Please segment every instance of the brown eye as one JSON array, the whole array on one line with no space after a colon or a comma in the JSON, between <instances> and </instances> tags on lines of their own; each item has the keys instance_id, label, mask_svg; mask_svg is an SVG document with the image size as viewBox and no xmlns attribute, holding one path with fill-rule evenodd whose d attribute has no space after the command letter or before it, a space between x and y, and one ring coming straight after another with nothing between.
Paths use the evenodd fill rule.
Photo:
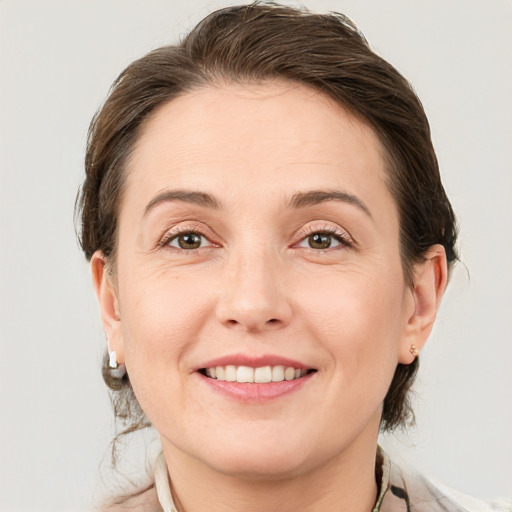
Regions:
<instances>
[{"instance_id":1,"label":"brown eye","mask_svg":"<svg viewBox=\"0 0 512 512\"><path fill-rule=\"evenodd\" d=\"M318 231L312 233L301 240L297 246L300 247L322 251L323 250L331 249L343 246L344 247L351 247L350 243L342 232Z\"/></svg>"},{"instance_id":2,"label":"brown eye","mask_svg":"<svg viewBox=\"0 0 512 512\"><path fill-rule=\"evenodd\" d=\"M182 249L189 250L197 249L201 247L203 239L202 235L192 232L184 233L177 236L170 241L169 245L174 247L178 247Z\"/></svg>"},{"instance_id":3,"label":"brown eye","mask_svg":"<svg viewBox=\"0 0 512 512\"><path fill-rule=\"evenodd\" d=\"M332 242L332 237L330 234L322 233L314 233L307 238L309 247L315 249L326 249L330 247Z\"/></svg>"}]
</instances>

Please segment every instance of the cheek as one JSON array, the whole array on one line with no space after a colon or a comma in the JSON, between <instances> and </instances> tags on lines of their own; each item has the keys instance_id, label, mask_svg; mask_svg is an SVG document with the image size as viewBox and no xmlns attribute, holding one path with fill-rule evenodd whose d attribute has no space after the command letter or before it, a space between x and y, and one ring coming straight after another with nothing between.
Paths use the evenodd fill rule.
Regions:
<instances>
[{"instance_id":1,"label":"cheek","mask_svg":"<svg viewBox=\"0 0 512 512\"><path fill-rule=\"evenodd\" d=\"M335 365L343 367L342 375L355 374L363 370L373 374L394 372L398 359L398 343L403 327L404 320L403 307L403 283L398 272L395 279L392 274L371 275L360 272L353 272L330 276L324 279L316 279L314 287L305 287L301 295L300 303L308 329L323 343Z\"/></svg>"},{"instance_id":2,"label":"cheek","mask_svg":"<svg viewBox=\"0 0 512 512\"><path fill-rule=\"evenodd\" d=\"M181 376L188 371L186 366L187 355L197 339L204 324L204 320L211 312L211 302L205 291L204 281L159 273L148 278L133 280L123 291L121 308L122 332L125 349L126 365L134 389L141 404L145 409L145 395L151 391L157 394L164 393L169 389L181 386Z\"/></svg>"},{"instance_id":3,"label":"cheek","mask_svg":"<svg viewBox=\"0 0 512 512\"><path fill-rule=\"evenodd\" d=\"M181 345L187 340L200 328L201 319L209 310L210 299L207 292L209 286L203 277L187 277L180 273L172 273L163 271L128 281L128 285L122 292L122 310L126 312L127 323L123 325L123 333L126 337L126 343L140 350L149 351L156 349L171 349ZM164 346L160 347L161 341L165 341ZM138 342L144 340L143 344Z\"/></svg>"}]
</instances>

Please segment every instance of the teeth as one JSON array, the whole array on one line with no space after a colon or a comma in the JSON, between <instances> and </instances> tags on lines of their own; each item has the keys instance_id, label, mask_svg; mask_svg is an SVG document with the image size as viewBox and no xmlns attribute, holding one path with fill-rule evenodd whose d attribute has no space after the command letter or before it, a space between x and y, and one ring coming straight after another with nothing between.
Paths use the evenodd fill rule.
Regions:
<instances>
[{"instance_id":1,"label":"teeth","mask_svg":"<svg viewBox=\"0 0 512 512\"><path fill-rule=\"evenodd\" d=\"M255 369L254 372L254 382L257 383L267 383L272 381L272 371L270 366L266 366L264 367L260 367Z\"/></svg>"},{"instance_id":2,"label":"teeth","mask_svg":"<svg viewBox=\"0 0 512 512\"><path fill-rule=\"evenodd\" d=\"M275 366L273 367L272 368L272 381L276 382L283 381L284 379L284 366Z\"/></svg>"},{"instance_id":3,"label":"teeth","mask_svg":"<svg viewBox=\"0 0 512 512\"><path fill-rule=\"evenodd\" d=\"M225 368L225 379L226 381L235 382L237 379L237 373L236 366L232 365L227 365Z\"/></svg>"},{"instance_id":4,"label":"teeth","mask_svg":"<svg viewBox=\"0 0 512 512\"><path fill-rule=\"evenodd\" d=\"M255 368L244 366L227 365L207 368L205 370L206 375L211 378L224 381L244 383L259 383L280 382L284 380L290 381L305 376L308 370L300 369L296 369L292 367L285 367L281 365L271 366L267 366Z\"/></svg>"},{"instance_id":5,"label":"teeth","mask_svg":"<svg viewBox=\"0 0 512 512\"><path fill-rule=\"evenodd\" d=\"M221 366L219 366L215 368L216 372L216 378L219 380L226 380L225 377L225 368Z\"/></svg>"},{"instance_id":6,"label":"teeth","mask_svg":"<svg viewBox=\"0 0 512 512\"><path fill-rule=\"evenodd\" d=\"M214 367L210 368L209 367L206 371L207 376L211 377L212 378L216 378L216 368Z\"/></svg>"},{"instance_id":7,"label":"teeth","mask_svg":"<svg viewBox=\"0 0 512 512\"><path fill-rule=\"evenodd\" d=\"M290 381L290 380L294 380L295 376L295 369L291 367L287 367L285 370L284 375L285 380Z\"/></svg>"},{"instance_id":8,"label":"teeth","mask_svg":"<svg viewBox=\"0 0 512 512\"><path fill-rule=\"evenodd\" d=\"M249 367L243 366L239 366L236 372L236 381L240 383L247 383L254 382L254 369Z\"/></svg>"}]
</instances>

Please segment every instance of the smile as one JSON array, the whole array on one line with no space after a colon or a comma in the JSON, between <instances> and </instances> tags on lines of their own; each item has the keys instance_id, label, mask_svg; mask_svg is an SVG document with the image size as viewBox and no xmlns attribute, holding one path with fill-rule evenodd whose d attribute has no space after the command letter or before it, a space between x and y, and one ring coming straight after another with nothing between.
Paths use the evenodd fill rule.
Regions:
<instances>
[{"instance_id":1,"label":"smile","mask_svg":"<svg viewBox=\"0 0 512 512\"><path fill-rule=\"evenodd\" d=\"M217 366L201 369L200 373L210 378L220 381L243 383L252 383L261 384L274 382L291 381L299 379L308 374L317 371L288 366L278 365L271 366L269 365L254 368L247 366L224 365L226 366Z\"/></svg>"},{"instance_id":2,"label":"smile","mask_svg":"<svg viewBox=\"0 0 512 512\"><path fill-rule=\"evenodd\" d=\"M204 361L201 366L197 367L195 373L212 391L245 404L260 404L299 391L311 381L319 371L302 362L275 354L263 354L255 356L239 353L226 355L208 361Z\"/></svg>"}]
</instances>

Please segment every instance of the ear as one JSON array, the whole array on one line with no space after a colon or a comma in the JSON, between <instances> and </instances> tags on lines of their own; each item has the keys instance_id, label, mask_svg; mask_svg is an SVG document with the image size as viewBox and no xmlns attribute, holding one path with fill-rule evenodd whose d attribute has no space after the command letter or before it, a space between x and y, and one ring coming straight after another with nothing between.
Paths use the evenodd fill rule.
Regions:
<instances>
[{"instance_id":1,"label":"ear","mask_svg":"<svg viewBox=\"0 0 512 512\"><path fill-rule=\"evenodd\" d=\"M124 364L124 346L121 329L121 320L119 310L119 303L116 289L113 277L108 268L107 262L105 257L101 251L96 251L91 258L91 270L94 288L99 306L104 331L107 338L108 348L109 353L114 350L116 351L116 359L120 364Z\"/></svg>"},{"instance_id":2,"label":"ear","mask_svg":"<svg viewBox=\"0 0 512 512\"><path fill-rule=\"evenodd\" d=\"M425 344L432 330L433 326L448 279L448 269L445 248L441 245L432 245L425 255L425 260L415 265L413 270L414 282L410 289L410 295L406 298L411 302L411 307L407 309L412 312L407 321L404 334L401 340L399 350L399 362L403 364L411 364L416 357L410 352L413 344L420 352Z\"/></svg>"}]
</instances>

